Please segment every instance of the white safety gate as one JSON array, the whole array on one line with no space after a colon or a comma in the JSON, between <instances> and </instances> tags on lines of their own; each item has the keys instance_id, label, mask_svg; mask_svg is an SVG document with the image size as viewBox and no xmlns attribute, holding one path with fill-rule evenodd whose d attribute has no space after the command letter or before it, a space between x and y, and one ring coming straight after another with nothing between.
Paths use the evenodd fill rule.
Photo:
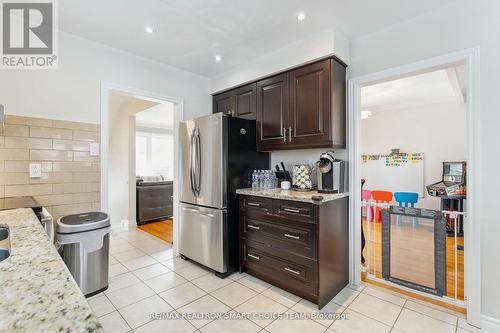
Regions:
<instances>
[{"instance_id":1,"label":"white safety gate","mask_svg":"<svg viewBox=\"0 0 500 333\"><path fill-rule=\"evenodd\" d=\"M463 236L458 235L460 216L465 224L466 218L466 212L450 211L441 211L445 218L451 220L454 227L454 234L445 236L447 245L446 249L447 257L450 253L449 248L451 243L453 248L452 255L453 258L446 258L446 284L453 287L453 291L447 289L446 295L440 296L407 287L384 279L382 275L382 221L377 219L377 210L387 210L392 206L387 203L382 203L371 200L368 201L362 200L362 220L363 232L365 236L365 246L362 252L364 254L365 262L362 267L367 279L405 290L431 298L439 300L465 308L465 291L463 278L459 279L459 275L463 276L463 267L459 268L459 251L464 251L463 247L460 249L459 239ZM450 261L453 261L453 277L451 282L450 271ZM415 233L415 242L418 242L418 233ZM459 290L464 289L464 294L460 295Z\"/></svg>"}]
</instances>

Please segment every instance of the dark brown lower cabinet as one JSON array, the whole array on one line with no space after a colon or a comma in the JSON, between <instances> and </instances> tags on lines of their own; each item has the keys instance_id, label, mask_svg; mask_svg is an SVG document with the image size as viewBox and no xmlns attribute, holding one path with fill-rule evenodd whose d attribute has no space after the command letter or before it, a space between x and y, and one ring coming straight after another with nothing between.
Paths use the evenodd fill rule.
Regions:
<instances>
[{"instance_id":1,"label":"dark brown lower cabinet","mask_svg":"<svg viewBox=\"0 0 500 333\"><path fill-rule=\"evenodd\" d=\"M324 306L348 284L349 241L348 222L348 197L317 204L241 195L240 200L240 271L245 272L317 304L320 309Z\"/></svg>"}]
</instances>

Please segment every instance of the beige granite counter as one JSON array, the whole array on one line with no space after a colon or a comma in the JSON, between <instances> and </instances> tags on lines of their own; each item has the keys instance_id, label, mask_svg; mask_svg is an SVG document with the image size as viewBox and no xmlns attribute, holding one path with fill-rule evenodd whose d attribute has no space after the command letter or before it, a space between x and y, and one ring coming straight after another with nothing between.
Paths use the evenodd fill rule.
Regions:
<instances>
[{"instance_id":1,"label":"beige granite counter","mask_svg":"<svg viewBox=\"0 0 500 333\"><path fill-rule=\"evenodd\" d=\"M258 190L254 190L249 188L235 190L237 194L254 196L263 197L286 200L305 202L317 204L320 204L349 196L349 193L329 194L319 193L316 191L310 191L306 192L289 190L274 189Z\"/></svg>"},{"instance_id":2,"label":"beige granite counter","mask_svg":"<svg viewBox=\"0 0 500 333\"><path fill-rule=\"evenodd\" d=\"M11 249L11 256L0 263L0 332L95 332L103 332L102 326L92 312L87 302L55 248L51 243L37 218L31 209L14 209L0 212L0 223L9 225L10 229Z\"/></svg>"}]
</instances>

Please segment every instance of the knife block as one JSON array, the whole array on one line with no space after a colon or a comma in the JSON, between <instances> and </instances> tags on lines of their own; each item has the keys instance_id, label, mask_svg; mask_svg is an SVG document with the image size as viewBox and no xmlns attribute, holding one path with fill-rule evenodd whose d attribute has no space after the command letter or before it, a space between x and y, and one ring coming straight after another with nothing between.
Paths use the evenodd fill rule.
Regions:
<instances>
[{"instance_id":1,"label":"knife block","mask_svg":"<svg viewBox=\"0 0 500 333\"><path fill-rule=\"evenodd\" d=\"M278 187L281 187L281 182L284 181L291 181L289 173L286 171L275 171L275 174L278 181Z\"/></svg>"}]
</instances>

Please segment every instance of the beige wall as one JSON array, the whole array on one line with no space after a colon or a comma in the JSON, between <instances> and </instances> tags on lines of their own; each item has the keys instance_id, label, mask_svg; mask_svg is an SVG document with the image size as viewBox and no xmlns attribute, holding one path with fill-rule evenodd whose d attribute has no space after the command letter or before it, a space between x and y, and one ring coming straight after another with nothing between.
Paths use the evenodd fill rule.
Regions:
<instances>
[{"instance_id":1,"label":"beige wall","mask_svg":"<svg viewBox=\"0 0 500 333\"><path fill-rule=\"evenodd\" d=\"M41 204L46 207L55 218L63 215L100 209L100 156L89 156L90 142L100 142L100 125L94 124L7 115L5 119L4 132L0 136L0 208L8 203L9 197L24 196L32 196ZM42 178L29 178L29 162L42 163Z\"/></svg>"}]
</instances>

